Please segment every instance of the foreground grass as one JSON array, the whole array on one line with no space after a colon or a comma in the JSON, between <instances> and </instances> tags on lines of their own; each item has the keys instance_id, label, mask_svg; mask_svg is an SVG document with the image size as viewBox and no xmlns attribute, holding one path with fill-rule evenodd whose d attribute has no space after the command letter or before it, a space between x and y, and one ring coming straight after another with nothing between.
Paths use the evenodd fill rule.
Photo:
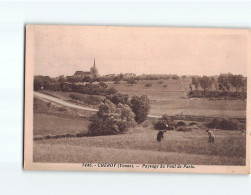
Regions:
<instances>
[{"instance_id":1,"label":"foreground grass","mask_svg":"<svg viewBox=\"0 0 251 195\"><path fill-rule=\"evenodd\" d=\"M202 155L191 154L172 152L152 151L148 151L125 149L112 148L90 147L72 146L64 145L53 145L35 144L34 151L34 162L69 163L81 163L85 162L96 163L120 163L141 164L145 163L152 164L150 163L159 164L182 164L205 165L243 165L244 161L242 158L237 158L225 157Z\"/></svg>"},{"instance_id":2,"label":"foreground grass","mask_svg":"<svg viewBox=\"0 0 251 195\"><path fill-rule=\"evenodd\" d=\"M33 133L34 131L34 136L53 135L65 134L70 133L87 133L89 123L88 119L80 118L69 118L60 116L50 115L42 113L34 113L34 128Z\"/></svg>"},{"instance_id":3,"label":"foreground grass","mask_svg":"<svg viewBox=\"0 0 251 195\"><path fill-rule=\"evenodd\" d=\"M200 165L204 165L208 164L213 165L245 165L245 137L238 131L223 131L219 130L215 131L216 139L213 145L207 144L207 135L204 130L199 129L195 129L191 132L184 132L170 131L166 133L164 140L160 144L156 140L156 136L157 132L153 130L136 129L134 132L122 135L92 137L72 138L44 140L34 142L34 162L84 162L137 163L178 163L183 164L187 163Z\"/></svg>"}]
</instances>

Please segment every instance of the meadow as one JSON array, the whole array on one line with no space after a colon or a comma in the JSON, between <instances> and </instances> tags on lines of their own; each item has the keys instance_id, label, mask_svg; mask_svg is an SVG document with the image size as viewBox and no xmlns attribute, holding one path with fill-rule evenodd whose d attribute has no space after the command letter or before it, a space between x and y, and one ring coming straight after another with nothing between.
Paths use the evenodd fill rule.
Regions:
<instances>
[{"instance_id":1,"label":"meadow","mask_svg":"<svg viewBox=\"0 0 251 195\"><path fill-rule=\"evenodd\" d=\"M165 135L164 140L160 143L156 141L156 136L158 131L154 130L152 122L148 118L147 125L139 125L124 134L108 136L84 137L73 137L53 139L43 139L34 141L33 147L34 151L33 156L34 162L62 162L81 163L85 162L100 163L154 163L208 165L245 165L246 143L246 136L241 131L235 130L229 131L217 129L211 129L216 137L214 145L207 142L208 137L203 124L193 127L191 132L168 131ZM203 116L245 117L246 101L240 100L220 100L198 99L189 99L186 97L189 80L185 79L175 80L169 79L160 84L159 81L140 81L136 84L132 85L122 81L118 84L108 83L108 85L116 88L119 92L128 94L129 96L145 94L151 99L151 107L150 114L155 115L172 114L187 114ZM76 110L65 107L52 102L50 107L47 106L48 101L35 98L34 109L34 136L46 137L48 135L59 135L66 134L87 133L89 123L88 119L94 112ZM44 91L44 93L60 98L66 101L72 101L69 96L72 92L66 92ZM144 87L148 83L152 83L150 87Z\"/></svg>"},{"instance_id":2,"label":"meadow","mask_svg":"<svg viewBox=\"0 0 251 195\"><path fill-rule=\"evenodd\" d=\"M114 84L113 82L107 83L109 87L113 87L117 89L121 93L128 94L130 98L134 95L140 95L144 94L148 96L150 100L151 109L149 114L153 115L162 116L163 114L174 115L180 114L187 115L205 116L232 117L246 117L246 100L225 100L194 98L188 98L187 94L189 91L188 86L190 82L189 78L176 80L170 79L161 81L162 83L158 80L148 80L139 81L135 84L129 84L123 80L118 84ZM68 96L71 94L78 94L74 92L50 91L44 91L42 92L59 98L68 101L75 102ZM97 108L97 105L88 105L83 103L83 105L93 108ZM151 87L145 87L146 84L151 84ZM79 101L78 104L82 104ZM100 97L105 97L101 96L97 96Z\"/></svg>"},{"instance_id":3,"label":"meadow","mask_svg":"<svg viewBox=\"0 0 251 195\"><path fill-rule=\"evenodd\" d=\"M125 134L108 136L87 137L75 138L47 139L34 142L34 162L63 162L80 163L84 162L101 163L147 163L189 164L200 165L245 165L245 136L239 131L231 131L215 130L216 139L214 144L209 144L207 141L207 134L205 129L199 129L195 128L192 132L186 132L168 131L165 135L164 140L160 143L156 141L157 131L150 128L138 127Z\"/></svg>"},{"instance_id":4,"label":"meadow","mask_svg":"<svg viewBox=\"0 0 251 195\"><path fill-rule=\"evenodd\" d=\"M50 115L43 113L34 113L34 136L38 136L53 135L67 134L72 133L70 134L83 133L87 133L88 129L89 122L88 119L84 118L70 118L58 115Z\"/></svg>"},{"instance_id":5,"label":"meadow","mask_svg":"<svg viewBox=\"0 0 251 195\"><path fill-rule=\"evenodd\" d=\"M131 97L134 95L140 95L144 94L148 96L151 101L151 107L150 114L155 115L160 115L166 114L170 115L181 114L187 115L208 116L231 117L246 117L246 100L214 100L198 98L188 98L187 94L189 91L188 86L190 82L190 79L186 79L182 79L176 80L170 79L162 81L162 84L158 84L159 81L155 80L145 81L139 81L135 84L132 85L125 82L121 82L118 84L109 83L108 85L116 88L119 92L127 94ZM148 83L152 85L150 88L144 86ZM164 84L167 87L163 87Z\"/></svg>"}]
</instances>

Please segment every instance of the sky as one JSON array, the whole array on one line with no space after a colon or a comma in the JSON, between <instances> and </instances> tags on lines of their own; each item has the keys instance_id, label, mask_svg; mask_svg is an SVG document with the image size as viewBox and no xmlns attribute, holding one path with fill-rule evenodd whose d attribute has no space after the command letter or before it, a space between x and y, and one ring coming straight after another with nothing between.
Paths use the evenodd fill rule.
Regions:
<instances>
[{"instance_id":1,"label":"sky","mask_svg":"<svg viewBox=\"0 0 251 195\"><path fill-rule=\"evenodd\" d=\"M88 71L93 64L94 57L100 75L122 73L151 74L203 75L217 75L221 73L229 73L247 75L247 49L248 35L246 30L235 29L185 28L147 27L123 27L101 26L85 26L37 25L32 27L34 36L29 38L33 40L33 46L35 69L34 75L47 75L52 77L62 75L68 76L73 75L75 71Z\"/></svg>"}]
</instances>

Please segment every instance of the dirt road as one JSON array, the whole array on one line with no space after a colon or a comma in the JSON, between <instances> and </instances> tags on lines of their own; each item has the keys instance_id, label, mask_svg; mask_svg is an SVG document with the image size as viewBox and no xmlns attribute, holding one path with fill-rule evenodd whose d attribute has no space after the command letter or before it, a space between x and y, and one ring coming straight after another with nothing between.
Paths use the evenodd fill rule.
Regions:
<instances>
[{"instance_id":1,"label":"dirt road","mask_svg":"<svg viewBox=\"0 0 251 195\"><path fill-rule=\"evenodd\" d=\"M37 92L34 92L34 95L40 98L48 100L59 104L65 106L76 109L84 110L89 111L97 112L98 110L96 109L85 107L71 103L68 102L58 98L52 96ZM152 115L148 115L148 117L153 118L160 118L161 116Z\"/></svg>"}]
</instances>

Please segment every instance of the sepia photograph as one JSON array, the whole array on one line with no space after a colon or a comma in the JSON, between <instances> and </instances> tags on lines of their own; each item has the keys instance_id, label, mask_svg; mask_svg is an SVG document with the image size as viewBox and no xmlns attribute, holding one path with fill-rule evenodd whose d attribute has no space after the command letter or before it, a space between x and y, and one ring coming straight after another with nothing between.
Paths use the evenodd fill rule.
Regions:
<instances>
[{"instance_id":1,"label":"sepia photograph","mask_svg":"<svg viewBox=\"0 0 251 195\"><path fill-rule=\"evenodd\" d=\"M248 174L250 170L250 136L248 116L248 107L250 103L247 97L250 86L248 87L250 55L250 31L245 29L187 28L155 27L111 26L31 25L26 25L25 39L25 91L24 168L39 170L72 170L97 171L164 172L219 173L237 173Z\"/></svg>"}]
</instances>

